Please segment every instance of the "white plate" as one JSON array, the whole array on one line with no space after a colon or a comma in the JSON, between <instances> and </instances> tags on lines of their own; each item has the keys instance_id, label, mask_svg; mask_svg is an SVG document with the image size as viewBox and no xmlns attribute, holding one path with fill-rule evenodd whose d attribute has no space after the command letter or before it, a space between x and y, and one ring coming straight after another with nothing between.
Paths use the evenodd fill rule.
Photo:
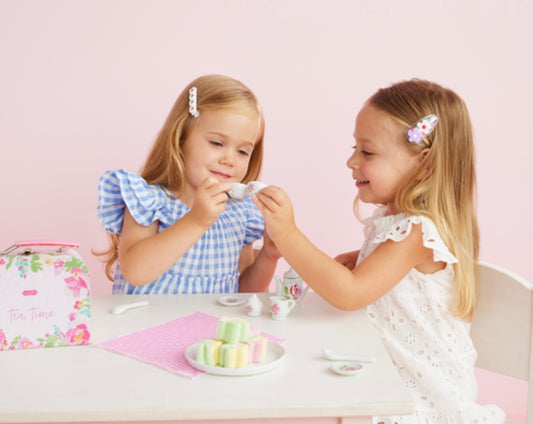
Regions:
<instances>
[{"instance_id":1,"label":"white plate","mask_svg":"<svg viewBox=\"0 0 533 424\"><path fill-rule=\"evenodd\" d=\"M241 305L245 302L245 298L241 296L231 295L220 296L222 297L218 298L219 303L225 306L237 306Z\"/></svg>"},{"instance_id":2,"label":"white plate","mask_svg":"<svg viewBox=\"0 0 533 424\"><path fill-rule=\"evenodd\" d=\"M259 374L273 369L279 365L284 358L286 353L284 347L277 343L268 341L265 362L258 364L253 362L244 368L228 368L217 366L212 366L199 363L195 360L197 344L190 345L185 352L185 357L191 366L197 369L214 375L231 376L243 376Z\"/></svg>"},{"instance_id":3,"label":"white plate","mask_svg":"<svg viewBox=\"0 0 533 424\"><path fill-rule=\"evenodd\" d=\"M332 365L331 368L334 372L340 375L349 376L357 374L361 372L364 368L362 364L357 362L348 362L337 362Z\"/></svg>"}]
</instances>

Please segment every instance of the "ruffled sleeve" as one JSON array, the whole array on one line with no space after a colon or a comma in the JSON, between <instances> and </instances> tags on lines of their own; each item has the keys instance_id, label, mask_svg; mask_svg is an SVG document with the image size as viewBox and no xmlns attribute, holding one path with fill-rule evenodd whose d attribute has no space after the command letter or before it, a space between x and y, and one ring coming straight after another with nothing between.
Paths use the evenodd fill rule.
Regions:
<instances>
[{"instance_id":1,"label":"ruffled sleeve","mask_svg":"<svg viewBox=\"0 0 533 424\"><path fill-rule=\"evenodd\" d=\"M97 211L100 222L107 231L113 234L119 234L121 230L126 205L134 218L140 225L148 226L157 220L165 222L165 212L169 198L159 186L150 185L139 175L123 170L105 172L100 179L98 189L98 206Z\"/></svg>"},{"instance_id":2,"label":"ruffled sleeve","mask_svg":"<svg viewBox=\"0 0 533 424\"><path fill-rule=\"evenodd\" d=\"M378 245L386 240L401 241L411 232L413 224L421 224L423 235L423 244L425 247L433 250L433 256L435 261L440 261L451 264L456 263L457 259L449 250L443 241L435 225L429 218L422 216L412 216L405 214L394 215L377 218L375 222L374 236L372 242Z\"/></svg>"},{"instance_id":3,"label":"ruffled sleeve","mask_svg":"<svg viewBox=\"0 0 533 424\"><path fill-rule=\"evenodd\" d=\"M263 217L253 202L250 198L247 198L241 201L247 221L245 237L244 241L244 245L248 245L263 237L264 231L264 221Z\"/></svg>"}]
</instances>

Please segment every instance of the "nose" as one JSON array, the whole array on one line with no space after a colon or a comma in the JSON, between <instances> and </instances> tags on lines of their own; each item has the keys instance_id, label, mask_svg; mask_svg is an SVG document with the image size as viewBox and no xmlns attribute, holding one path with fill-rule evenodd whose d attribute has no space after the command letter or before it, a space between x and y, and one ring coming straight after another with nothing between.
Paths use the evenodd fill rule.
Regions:
<instances>
[{"instance_id":1,"label":"nose","mask_svg":"<svg viewBox=\"0 0 533 424\"><path fill-rule=\"evenodd\" d=\"M231 166L233 166L235 162L235 156L231 151L230 149L225 149L220 159L220 163L224 165Z\"/></svg>"},{"instance_id":2,"label":"nose","mask_svg":"<svg viewBox=\"0 0 533 424\"><path fill-rule=\"evenodd\" d=\"M357 158L356 152L354 149L354 151L350 157L348 159L346 163L347 167L351 169L359 169L359 164Z\"/></svg>"}]
</instances>

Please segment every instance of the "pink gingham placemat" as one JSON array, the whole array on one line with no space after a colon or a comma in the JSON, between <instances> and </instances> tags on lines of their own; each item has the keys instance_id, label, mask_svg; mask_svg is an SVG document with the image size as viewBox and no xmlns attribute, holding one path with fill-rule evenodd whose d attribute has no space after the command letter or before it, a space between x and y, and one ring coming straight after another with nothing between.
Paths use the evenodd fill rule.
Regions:
<instances>
[{"instance_id":1,"label":"pink gingham placemat","mask_svg":"<svg viewBox=\"0 0 533 424\"><path fill-rule=\"evenodd\" d=\"M192 367L187 361L185 354L186 348L204 338L214 338L218 324L219 318L200 312L196 312L168 322L136 332L118 336L108 341L94 345L97 347L128 356L159 367L171 372L192 378L204 373ZM284 340L268 334L260 333L273 342L283 342Z\"/></svg>"}]
</instances>

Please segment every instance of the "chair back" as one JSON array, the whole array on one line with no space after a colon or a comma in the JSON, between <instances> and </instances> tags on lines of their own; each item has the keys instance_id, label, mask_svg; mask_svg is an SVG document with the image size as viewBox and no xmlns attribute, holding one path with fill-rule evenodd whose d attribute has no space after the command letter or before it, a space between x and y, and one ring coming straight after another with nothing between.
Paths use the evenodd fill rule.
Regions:
<instances>
[{"instance_id":1,"label":"chair back","mask_svg":"<svg viewBox=\"0 0 533 424\"><path fill-rule=\"evenodd\" d=\"M533 424L533 284L518 275L511 272L487 263L479 262L479 273L478 301L471 327L471 336L478 353L477 367L516 378L528 381L527 424Z\"/></svg>"}]
</instances>

